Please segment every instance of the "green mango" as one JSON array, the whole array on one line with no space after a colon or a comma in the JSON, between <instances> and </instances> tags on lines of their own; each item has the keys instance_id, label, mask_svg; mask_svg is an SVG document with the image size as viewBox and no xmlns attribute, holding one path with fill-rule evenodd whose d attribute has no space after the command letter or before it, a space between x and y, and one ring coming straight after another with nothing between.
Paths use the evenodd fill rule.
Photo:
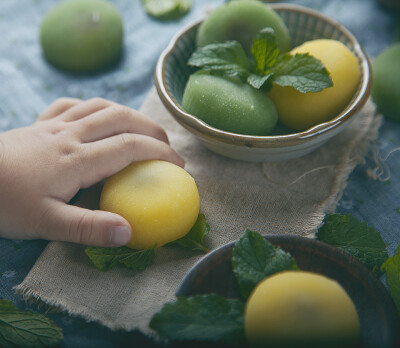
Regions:
<instances>
[{"instance_id":1,"label":"green mango","mask_svg":"<svg viewBox=\"0 0 400 348\"><path fill-rule=\"evenodd\" d=\"M397 121L400 121L400 43L397 43L382 52L373 62L373 81L371 94L373 100L376 104L378 109L384 116Z\"/></svg>"},{"instance_id":2,"label":"green mango","mask_svg":"<svg viewBox=\"0 0 400 348\"><path fill-rule=\"evenodd\" d=\"M216 9L203 21L198 30L197 35L197 45L201 47L214 42L223 42L229 40L236 40L240 42L247 53L249 53L252 42L262 28L269 27L274 29L279 50L283 52L289 51L291 47L291 39L287 27L279 15L273 10L266 5L258 1L232 1L222 5Z\"/></svg>"},{"instance_id":3,"label":"green mango","mask_svg":"<svg viewBox=\"0 0 400 348\"><path fill-rule=\"evenodd\" d=\"M274 129L277 122L277 112L274 105L266 94L236 79L226 79L221 77L198 73L191 75L185 88L182 101L182 108L187 112L197 117L212 126L218 129L234 133L252 135L267 135Z\"/></svg>"},{"instance_id":4,"label":"green mango","mask_svg":"<svg viewBox=\"0 0 400 348\"><path fill-rule=\"evenodd\" d=\"M121 56L123 37L123 26L121 17L117 9L110 2L99 0L69 0L59 4L48 13L43 20L40 30L40 39L43 51L45 57L50 63L59 68L77 72L85 72L98 70L107 67L113 63Z\"/></svg>"}]
</instances>

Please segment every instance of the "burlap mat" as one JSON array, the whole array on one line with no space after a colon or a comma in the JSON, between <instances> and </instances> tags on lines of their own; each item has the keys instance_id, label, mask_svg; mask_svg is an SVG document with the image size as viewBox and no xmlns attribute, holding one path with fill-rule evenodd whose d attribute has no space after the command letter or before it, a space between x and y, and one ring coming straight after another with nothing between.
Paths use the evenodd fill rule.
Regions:
<instances>
[{"instance_id":1,"label":"burlap mat","mask_svg":"<svg viewBox=\"0 0 400 348\"><path fill-rule=\"evenodd\" d=\"M186 169L192 174L198 184L201 200L201 212L205 214L212 229L205 241L211 249L236 239L248 228L266 234L293 234L310 236L321 223L325 214L333 212L346 183L346 179L357 163L362 161L370 141L376 138L381 117L374 117L374 108L371 102L343 132L314 152L299 159L276 163L247 163L228 159L215 154L203 147L194 137L175 122L162 105L154 89L141 109L167 130L172 145L187 161ZM95 320L113 329L139 329L146 333L150 333L148 326L150 319L166 302L171 301L184 275L203 255L170 247L157 249L155 264L141 273L119 267L104 273L96 269L84 253L84 247L68 243L50 242L24 281L17 287L17 291L29 299L39 300L90 320Z\"/></svg>"}]
</instances>

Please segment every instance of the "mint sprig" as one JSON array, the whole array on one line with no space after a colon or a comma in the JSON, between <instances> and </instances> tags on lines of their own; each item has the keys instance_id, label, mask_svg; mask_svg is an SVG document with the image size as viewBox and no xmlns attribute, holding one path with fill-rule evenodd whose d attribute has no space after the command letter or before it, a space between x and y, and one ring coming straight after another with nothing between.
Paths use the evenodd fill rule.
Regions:
<instances>
[{"instance_id":1,"label":"mint sprig","mask_svg":"<svg viewBox=\"0 0 400 348\"><path fill-rule=\"evenodd\" d=\"M233 271L238 282L242 296L246 299L250 294L258 283L269 276L285 270L297 270L299 269L294 259L290 254L275 246L264 238L259 233L246 230L245 234L235 244L232 256L232 261Z\"/></svg>"},{"instance_id":2,"label":"mint sprig","mask_svg":"<svg viewBox=\"0 0 400 348\"><path fill-rule=\"evenodd\" d=\"M259 33L252 43L251 50L252 58L247 57L243 48L239 42L235 41L229 41L221 43L213 43L197 49L188 60L188 65L193 66L218 76L237 77L257 89L263 88L266 92L271 88L273 82L282 86L290 86L303 93L314 92L318 92L326 88L334 86L328 72L321 61L308 54L297 54L293 55L287 54L280 55L274 32L272 28L264 28Z\"/></svg>"},{"instance_id":3,"label":"mint sprig","mask_svg":"<svg viewBox=\"0 0 400 348\"><path fill-rule=\"evenodd\" d=\"M52 320L41 314L34 313L29 311L21 311L14 306L11 301L4 299L0 299L0 347L8 348L21 347L51 347L57 345L63 338L62 329L55 325Z\"/></svg>"},{"instance_id":4,"label":"mint sprig","mask_svg":"<svg viewBox=\"0 0 400 348\"><path fill-rule=\"evenodd\" d=\"M143 270L153 263L155 256L154 248L142 250L136 250L126 247L113 248L95 247L88 247L84 250L93 263L99 270L106 271L111 269L118 264L122 265L128 268L136 270Z\"/></svg>"}]
</instances>

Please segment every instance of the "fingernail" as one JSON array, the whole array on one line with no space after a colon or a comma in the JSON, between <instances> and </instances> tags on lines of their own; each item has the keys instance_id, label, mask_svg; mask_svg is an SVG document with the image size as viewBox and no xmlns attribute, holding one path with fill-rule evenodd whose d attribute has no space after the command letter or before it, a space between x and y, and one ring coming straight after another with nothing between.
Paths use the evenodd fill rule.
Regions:
<instances>
[{"instance_id":1,"label":"fingernail","mask_svg":"<svg viewBox=\"0 0 400 348\"><path fill-rule=\"evenodd\" d=\"M110 233L110 244L113 246L122 246L126 244L130 241L131 237L131 228L127 226L116 226L111 228Z\"/></svg>"}]
</instances>

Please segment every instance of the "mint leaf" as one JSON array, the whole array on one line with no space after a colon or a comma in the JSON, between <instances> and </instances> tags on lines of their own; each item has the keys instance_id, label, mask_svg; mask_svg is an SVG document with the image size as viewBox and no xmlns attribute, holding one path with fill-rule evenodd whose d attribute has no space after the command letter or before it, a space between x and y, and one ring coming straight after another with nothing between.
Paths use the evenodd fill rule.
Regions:
<instances>
[{"instance_id":1,"label":"mint leaf","mask_svg":"<svg viewBox=\"0 0 400 348\"><path fill-rule=\"evenodd\" d=\"M227 41L223 43L213 43L197 49L188 60L188 65L196 67L216 75L233 77L236 76L240 78L245 78L250 74L249 69L249 61L240 43L236 41Z\"/></svg>"},{"instance_id":2,"label":"mint leaf","mask_svg":"<svg viewBox=\"0 0 400 348\"><path fill-rule=\"evenodd\" d=\"M137 270L141 270L145 269L153 263L155 256L155 249L154 248L150 249L136 251L125 257L120 259L119 262L128 268Z\"/></svg>"},{"instance_id":3,"label":"mint leaf","mask_svg":"<svg viewBox=\"0 0 400 348\"><path fill-rule=\"evenodd\" d=\"M166 304L159 312L154 315L150 323L150 327L156 331L161 336L173 340L223 341L229 343L239 345L245 343L244 324L244 303L236 299L229 299L213 294L211 295L199 295L187 298L183 297L179 297L176 302Z\"/></svg>"},{"instance_id":4,"label":"mint leaf","mask_svg":"<svg viewBox=\"0 0 400 348\"><path fill-rule=\"evenodd\" d=\"M143 5L146 12L151 16L158 19L163 20L168 20L177 19L183 16L190 10L191 6L191 0L142 0Z\"/></svg>"},{"instance_id":5,"label":"mint leaf","mask_svg":"<svg viewBox=\"0 0 400 348\"><path fill-rule=\"evenodd\" d=\"M243 236L236 242L233 250L232 261L233 271L237 279L242 296L246 299L258 283L272 274L286 270L297 270L299 269L293 257L278 247L273 245L258 233L247 230Z\"/></svg>"},{"instance_id":6,"label":"mint leaf","mask_svg":"<svg viewBox=\"0 0 400 348\"><path fill-rule=\"evenodd\" d=\"M154 259L155 255L154 248L150 249L142 250L136 250L126 247L113 248L93 247L86 247L85 252L89 257L95 266L102 271L106 271L112 268L118 264L122 264L128 268L138 270L142 270L146 268L151 265Z\"/></svg>"},{"instance_id":7,"label":"mint leaf","mask_svg":"<svg viewBox=\"0 0 400 348\"><path fill-rule=\"evenodd\" d=\"M8 311L12 311L16 310L16 308L12 302L6 299L0 299L0 312L4 312L3 313Z\"/></svg>"},{"instance_id":8,"label":"mint leaf","mask_svg":"<svg viewBox=\"0 0 400 348\"><path fill-rule=\"evenodd\" d=\"M53 346L59 343L63 338L63 334L61 328L57 327L52 320L43 315L26 311L19 311L9 300L0 299L0 346L5 348L12 347L44 347Z\"/></svg>"},{"instance_id":9,"label":"mint leaf","mask_svg":"<svg viewBox=\"0 0 400 348\"><path fill-rule=\"evenodd\" d=\"M317 239L337 247L350 254L361 261L364 265L372 271L379 270L383 262L387 261L388 255L386 250L386 246L380 234L375 229L371 228L364 222L358 220L350 215L333 214L326 217L323 225L318 231L316 235Z\"/></svg>"},{"instance_id":10,"label":"mint leaf","mask_svg":"<svg viewBox=\"0 0 400 348\"><path fill-rule=\"evenodd\" d=\"M203 242L203 238L209 233L210 227L205 218L204 214L199 214L199 215L194 225L188 233L183 237L169 244L174 245L175 244L188 249L195 251L200 251L206 253L210 250L205 246Z\"/></svg>"},{"instance_id":11,"label":"mint leaf","mask_svg":"<svg viewBox=\"0 0 400 348\"><path fill-rule=\"evenodd\" d=\"M252 74L248 77L247 81L249 85L257 89L259 89L270 79L271 75L271 74L264 75L262 76L254 74Z\"/></svg>"},{"instance_id":12,"label":"mint leaf","mask_svg":"<svg viewBox=\"0 0 400 348\"><path fill-rule=\"evenodd\" d=\"M318 92L326 88L333 86L333 84L328 72L321 61L313 57L307 53L303 54L296 54L293 56L286 54L278 57L275 64L272 69L273 74L275 83L281 86L290 86L303 93L314 92Z\"/></svg>"},{"instance_id":13,"label":"mint leaf","mask_svg":"<svg viewBox=\"0 0 400 348\"><path fill-rule=\"evenodd\" d=\"M396 35L395 33L395 42L400 42L400 19L397 19L396 25L395 28L396 28L395 31Z\"/></svg>"},{"instance_id":14,"label":"mint leaf","mask_svg":"<svg viewBox=\"0 0 400 348\"><path fill-rule=\"evenodd\" d=\"M396 250L394 256L387 259L385 263L384 262L381 268L385 273L387 284L391 295L398 310L400 313L400 244Z\"/></svg>"},{"instance_id":15,"label":"mint leaf","mask_svg":"<svg viewBox=\"0 0 400 348\"><path fill-rule=\"evenodd\" d=\"M251 52L254 58L256 65L256 73L259 75L264 75L268 74L273 65L274 65L279 54L279 50L277 46L274 30L271 28L263 28L259 33L253 42L251 49Z\"/></svg>"}]
</instances>

